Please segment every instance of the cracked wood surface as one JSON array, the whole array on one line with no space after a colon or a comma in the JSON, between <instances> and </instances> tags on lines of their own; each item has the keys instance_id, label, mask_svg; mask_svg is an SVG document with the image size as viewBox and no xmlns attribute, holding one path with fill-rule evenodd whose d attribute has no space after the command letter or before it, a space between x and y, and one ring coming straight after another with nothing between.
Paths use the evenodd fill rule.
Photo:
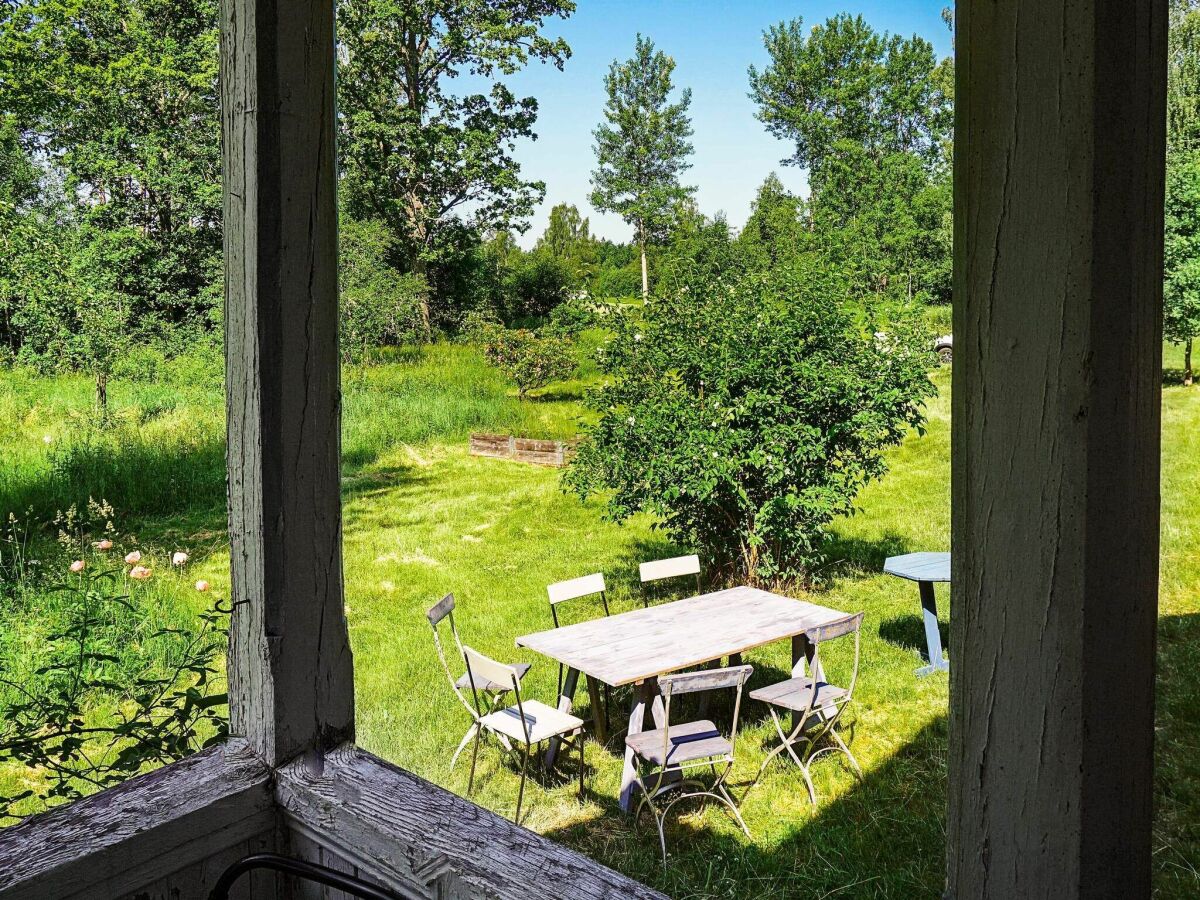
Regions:
<instances>
[{"instance_id":1,"label":"cracked wood surface","mask_svg":"<svg viewBox=\"0 0 1200 900\"><path fill-rule=\"evenodd\" d=\"M319 775L298 761L279 771L278 797L289 832L300 837L292 845L302 851L319 847L321 861L339 860L347 869L386 886L435 900L486 898L490 900L531 900L535 898L562 898L566 900L666 900L661 894L586 857L500 817L349 744L327 754Z\"/></svg>"},{"instance_id":2,"label":"cracked wood surface","mask_svg":"<svg viewBox=\"0 0 1200 900\"><path fill-rule=\"evenodd\" d=\"M229 742L71 804L31 818L0 833L0 899L5 900L108 900L134 894L144 900L203 900L224 866L247 854L273 845L275 806L271 772L244 742ZM247 880L239 897L250 897L253 881Z\"/></svg>"},{"instance_id":3,"label":"cracked wood surface","mask_svg":"<svg viewBox=\"0 0 1200 900\"><path fill-rule=\"evenodd\" d=\"M1069 3L1017 0L1009 3L966 2L958 4L955 211L952 650L948 896L961 899L1149 897L1155 623L1157 587L1166 0L1085 0Z\"/></svg>"},{"instance_id":4,"label":"cracked wood surface","mask_svg":"<svg viewBox=\"0 0 1200 900\"><path fill-rule=\"evenodd\" d=\"M352 662L343 611L339 480L340 394L337 348L337 236L334 158L333 0L303 0L279 6L247 0L223 0L221 49L224 139L226 311L229 500L234 610L229 661L232 732L246 737L272 765L312 748L333 746L353 736Z\"/></svg>"}]
</instances>

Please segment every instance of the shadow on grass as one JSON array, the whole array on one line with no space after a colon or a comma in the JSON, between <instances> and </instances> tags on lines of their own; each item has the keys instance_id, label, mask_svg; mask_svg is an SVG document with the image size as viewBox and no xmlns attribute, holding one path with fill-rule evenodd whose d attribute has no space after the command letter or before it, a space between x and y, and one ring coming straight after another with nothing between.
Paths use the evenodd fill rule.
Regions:
<instances>
[{"instance_id":1,"label":"shadow on grass","mask_svg":"<svg viewBox=\"0 0 1200 900\"><path fill-rule=\"evenodd\" d=\"M1163 372L1163 384L1167 386L1183 386L1185 383L1185 374L1184 369L1180 368L1164 367Z\"/></svg>"},{"instance_id":2,"label":"shadow on grass","mask_svg":"<svg viewBox=\"0 0 1200 900\"><path fill-rule=\"evenodd\" d=\"M1156 684L1155 809L1154 839L1155 847L1155 896L1166 898L1192 898L1200 896L1200 751L1200 646L1200 614L1161 616L1158 634L1158 668Z\"/></svg>"},{"instance_id":3,"label":"shadow on grass","mask_svg":"<svg viewBox=\"0 0 1200 900\"><path fill-rule=\"evenodd\" d=\"M804 789L794 770L776 762L757 785L749 786L753 775L743 772L730 784L757 832L748 843L725 811L714 803L697 817L695 804L675 806L667 825L668 867L662 868L655 829L647 812L637 832L630 817L622 814L614 797L589 795L604 810L600 817L550 832L550 836L679 899L690 898L937 897L944 878L944 828L946 793L945 751L947 738L945 719L938 719L921 730L910 742L839 797L823 803L803 821L772 821L762 805L793 807L794 793ZM842 765L826 756L814 768Z\"/></svg>"},{"instance_id":4,"label":"shadow on grass","mask_svg":"<svg viewBox=\"0 0 1200 900\"><path fill-rule=\"evenodd\" d=\"M879 635L884 641L907 649L919 651L924 654L927 650L923 617L913 614L893 617L882 621L879 626ZM949 627L947 623L939 621L939 629L943 649L949 649Z\"/></svg>"},{"instance_id":5,"label":"shadow on grass","mask_svg":"<svg viewBox=\"0 0 1200 900\"><path fill-rule=\"evenodd\" d=\"M887 558L908 553L911 549L905 538L893 533L889 533L876 540L867 540L837 536L828 539L822 549L827 562L817 571L823 583L828 583L839 578L858 578L864 576L873 576L881 573Z\"/></svg>"}]
</instances>

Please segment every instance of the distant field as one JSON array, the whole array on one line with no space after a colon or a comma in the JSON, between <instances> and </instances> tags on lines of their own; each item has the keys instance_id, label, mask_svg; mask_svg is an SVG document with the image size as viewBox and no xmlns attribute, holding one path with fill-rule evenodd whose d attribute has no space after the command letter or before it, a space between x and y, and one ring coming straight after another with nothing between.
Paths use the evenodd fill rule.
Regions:
<instances>
[{"instance_id":1,"label":"distant field","mask_svg":"<svg viewBox=\"0 0 1200 900\"><path fill-rule=\"evenodd\" d=\"M468 723L437 663L422 610L449 590L457 594L463 640L500 659L533 661L528 696L551 699L557 666L514 648L515 636L550 626L545 584L598 570L608 577L616 610L635 604L636 563L675 550L642 518L620 528L602 520L600 506L563 494L555 471L467 456L466 437L474 429L552 438L574 435L582 414L579 397L593 370L522 405L471 349L441 345L397 354L382 365L345 372L345 562L348 615L355 658L359 741L368 748L458 793L466 790L467 764L448 772L448 759ZM942 369L926 435L912 437L891 455L891 472L861 495L859 514L838 524L818 602L867 614L852 745L867 775L861 784L835 759L815 766L820 805L811 808L796 770L777 763L744 801L751 841L717 808L686 815L668 830L671 866L662 871L652 826L638 832L615 810L621 764L618 746L587 745L588 797L578 803L571 785L529 786L525 824L678 897L937 897L942 889L945 796L946 678L914 679L922 636L915 586L879 574L884 556L909 550L947 548L949 540L949 369ZM219 378L162 378L156 385L117 383L110 389L121 425L104 437L90 436L86 418L91 386L85 380L0 373L0 511L58 508L93 491L116 505L124 527L149 546L192 550L192 574L228 590L228 552L224 532L223 422ZM1200 500L1200 390L1170 386L1164 400L1163 567L1160 642L1156 856L1157 897L1190 898L1200 892ZM482 753L475 801L510 816L516 799L517 775L489 748ZM740 796L773 742L765 711L751 704L733 780ZM756 686L781 676L790 663L787 646L750 653ZM187 583L162 581L162 607L187 612L197 602ZM0 770L0 786L37 774ZM627 696L619 692L613 721L624 719ZM27 644L0 642L1 654Z\"/></svg>"}]
</instances>

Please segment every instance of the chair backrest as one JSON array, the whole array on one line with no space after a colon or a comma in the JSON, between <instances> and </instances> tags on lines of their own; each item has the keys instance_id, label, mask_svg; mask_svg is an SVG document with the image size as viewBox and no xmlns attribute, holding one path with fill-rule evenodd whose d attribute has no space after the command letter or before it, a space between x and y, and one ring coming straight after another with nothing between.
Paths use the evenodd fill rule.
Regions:
<instances>
[{"instance_id":1,"label":"chair backrest","mask_svg":"<svg viewBox=\"0 0 1200 900\"><path fill-rule=\"evenodd\" d=\"M725 668L703 670L658 676L659 690L664 699L664 759L668 758L670 743L670 709L672 696L699 692L732 688L736 691L731 724L730 739L731 748L735 747L740 713L740 704L744 686L754 670L749 664Z\"/></svg>"},{"instance_id":2,"label":"chair backrest","mask_svg":"<svg viewBox=\"0 0 1200 900\"><path fill-rule=\"evenodd\" d=\"M528 726L524 718L519 677L515 667L501 663L482 654L470 647L463 645L464 659L477 711L482 718L484 711L476 684L483 680L510 687L514 694L520 714L528 743Z\"/></svg>"},{"instance_id":3,"label":"chair backrest","mask_svg":"<svg viewBox=\"0 0 1200 900\"><path fill-rule=\"evenodd\" d=\"M639 565L640 580L643 587L643 599L644 605L648 606L650 598L647 587L651 583L682 576L693 575L695 579L696 593L700 594L700 562L697 554L647 562Z\"/></svg>"},{"instance_id":4,"label":"chair backrest","mask_svg":"<svg viewBox=\"0 0 1200 900\"><path fill-rule=\"evenodd\" d=\"M554 626L559 628L558 605L564 602L599 594L604 610L605 617L610 614L606 596L606 587L604 577L602 573L593 574L548 585L547 589Z\"/></svg>"},{"instance_id":5,"label":"chair backrest","mask_svg":"<svg viewBox=\"0 0 1200 900\"><path fill-rule=\"evenodd\" d=\"M698 555L691 555L641 563L639 567L640 580L643 584L667 578L689 575L700 575L700 563Z\"/></svg>"},{"instance_id":6,"label":"chair backrest","mask_svg":"<svg viewBox=\"0 0 1200 900\"><path fill-rule=\"evenodd\" d=\"M854 655L853 666L845 700L847 703L853 693L859 667L861 643L861 627L865 613L856 613L806 631L805 636L814 649L812 665L814 673L822 671L820 656L822 644L852 634L854 635Z\"/></svg>"},{"instance_id":7,"label":"chair backrest","mask_svg":"<svg viewBox=\"0 0 1200 900\"><path fill-rule=\"evenodd\" d=\"M467 700L460 690L455 677L449 665L442 642L439 627L442 622L448 619L451 634L459 655L464 651L454 621L455 599L453 593L449 593L427 610L426 616L431 626L435 646L439 660L454 693L470 713L475 717L478 713Z\"/></svg>"}]
</instances>

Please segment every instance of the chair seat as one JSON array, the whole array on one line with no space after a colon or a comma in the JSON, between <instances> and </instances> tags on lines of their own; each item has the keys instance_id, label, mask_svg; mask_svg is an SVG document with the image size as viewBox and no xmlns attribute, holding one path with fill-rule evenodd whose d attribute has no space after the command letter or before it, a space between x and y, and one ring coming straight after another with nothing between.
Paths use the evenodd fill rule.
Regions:
<instances>
[{"instance_id":1,"label":"chair seat","mask_svg":"<svg viewBox=\"0 0 1200 900\"><path fill-rule=\"evenodd\" d=\"M788 709L801 712L808 708L819 709L843 699L848 696L848 690L823 682L815 683L816 694L813 698L814 682L808 677L798 677L751 691L750 698Z\"/></svg>"},{"instance_id":2,"label":"chair seat","mask_svg":"<svg viewBox=\"0 0 1200 900\"><path fill-rule=\"evenodd\" d=\"M512 690L511 685L497 683L485 678L480 678L476 683L477 689L487 693L502 693ZM471 680L468 673L464 672L456 682L456 687L461 691L465 692L471 690ZM531 663L517 663L512 666L516 670L519 681L523 679L531 667Z\"/></svg>"},{"instance_id":3,"label":"chair seat","mask_svg":"<svg viewBox=\"0 0 1200 900\"><path fill-rule=\"evenodd\" d=\"M626 738L626 745L642 759L657 766L680 764L690 761L730 755L733 747L711 721L703 720L694 722L670 725L669 730L670 745L664 759L664 729L658 729L637 733Z\"/></svg>"},{"instance_id":4,"label":"chair seat","mask_svg":"<svg viewBox=\"0 0 1200 900\"><path fill-rule=\"evenodd\" d=\"M583 728L585 723L577 717L535 700L527 700L522 702L525 719L528 724L529 743L536 744L549 738L566 734ZM480 720L484 726L522 743L526 743L526 731L522 724L519 708L515 705L491 713Z\"/></svg>"}]
</instances>

